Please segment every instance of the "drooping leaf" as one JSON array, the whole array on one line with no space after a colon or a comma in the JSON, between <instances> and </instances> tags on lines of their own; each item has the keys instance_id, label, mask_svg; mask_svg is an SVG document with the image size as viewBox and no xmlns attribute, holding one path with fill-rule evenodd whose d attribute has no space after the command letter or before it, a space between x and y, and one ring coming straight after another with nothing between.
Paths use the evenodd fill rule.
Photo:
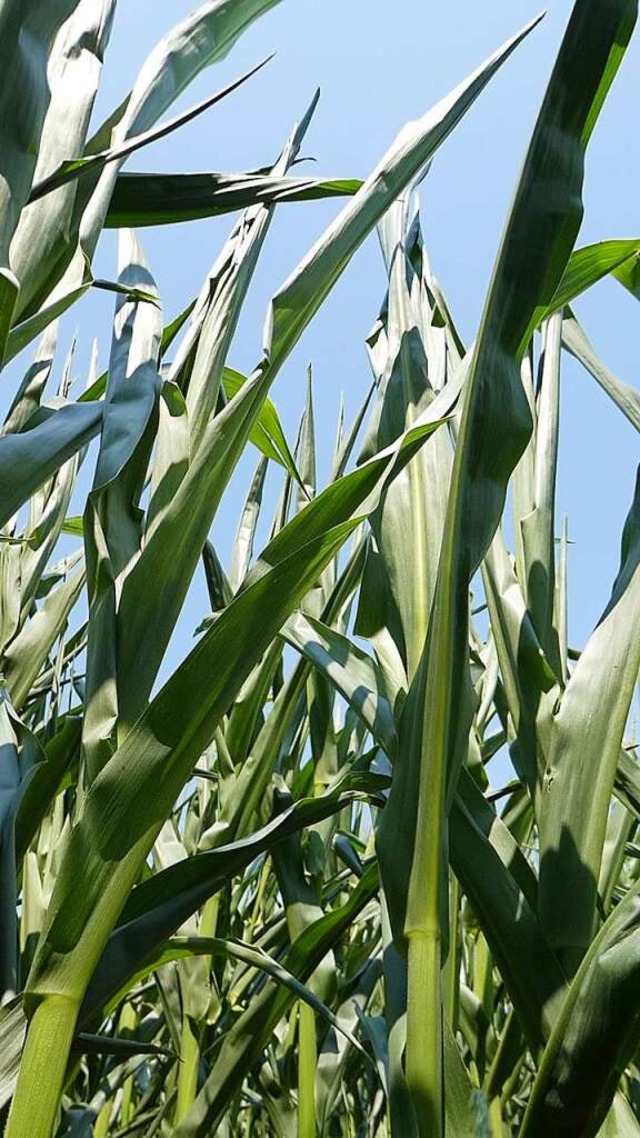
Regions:
<instances>
[{"instance_id":1,"label":"drooping leaf","mask_svg":"<svg viewBox=\"0 0 640 1138\"><path fill-rule=\"evenodd\" d=\"M279 202L309 201L332 197L351 196L360 188L361 182L354 179L334 179L283 177L254 173L236 174L211 173L195 174L119 174L104 225L110 227L161 225L216 216L262 204L269 205Z\"/></svg>"},{"instance_id":2,"label":"drooping leaf","mask_svg":"<svg viewBox=\"0 0 640 1138\"><path fill-rule=\"evenodd\" d=\"M5 524L42 484L99 432L104 408L99 404L66 403L56 408L44 408L30 419L26 429L18 433L4 436L0 441L0 481L3 491L0 509L0 524Z\"/></svg>"}]
</instances>

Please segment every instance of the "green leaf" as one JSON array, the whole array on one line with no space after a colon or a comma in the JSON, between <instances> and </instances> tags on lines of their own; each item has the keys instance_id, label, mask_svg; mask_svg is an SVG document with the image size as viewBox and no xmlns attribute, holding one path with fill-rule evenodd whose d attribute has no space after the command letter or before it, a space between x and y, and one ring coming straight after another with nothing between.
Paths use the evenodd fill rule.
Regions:
<instances>
[{"instance_id":1,"label":"green leaf","mask_svg":"<svg viewBox=\"0 0 640 1138\"><path fill-rule=\"evenodd\" d=\"M37 163L33 178L36 184L49 175L63 159L73 159L82 154L101 75L103 60L110 36L115 8L115 0L85 0L70 6L69 16L52 43L47 68L47 78L49 101L37 152ZM76 201L76 185L68 185L63 191L24 209L11 245L11 265L20 282L20 295L15 314L16 321L23 322L34 315L53 293L75 248L77 233L73 218Z\"/></svg>"},{"instance_id":2,"label":"green leaf","mask_svg":"<svg viewBox=\"0 0 640 1138\"><path fill-rule=\"evenodd\" d=\"M239 588L249 568L253 553L256 530L260 514L264 484L268 462L263 456L259 461L253 476L238 525L233 546L232 560L229 578L231 587L234 592Z\"/></svg>"},{"instance_id":3,"label":"green leaf","mask_svg":"<svg viewBox=\"0 0 640 1138\"><path fill-rule=\"evenodd\" d=\"M16 718L6 688L0 687L0 745L3 761L0 773L0 991L3 1003L18 990L20 985L18 945L18 923L16 911L17 871L14 836L14 812L19 793L22 772L19 754Z\"/></svg>"},{"instance_id":4,"label":"green leaf","mask_svg":"<svg viewBox=\"0 0 640 1138\"><path fill-rule=\"evenodd\" d=\"M226 55L246 28L264 12L273 7L279 0L206 0L189 16L174 27L156 46L141 69L131 93L120 109L96 137L112 152L133 139L142 144L158 120L201 71ZM67 220L68 239L57 258L47 263L50 294L38 297L39 309L32 303L12 338L12 355L27 343L85 292L91 283L90 267L123 159L104 162L104 153L98 158L95 145L89 145L85 158L75 156L64 178L74 190L72 215ZM68 152L55 155L56 160L46 170L41 189L52 188L48 176L61 159L69 158ZM160 135L186 119L179 116L159 130ZM187 119L202 110L212 100L206 100L186 115ZM41 203L54 196L47 192ZM55 10L62 5L59 1L51 7ZM86 176L78 180L81 170Z\"/></svg>"},{"instance_id":5,"label":"green leaf","mask_svg":"<svg viewBox=\"0 0 640 1138\"><path fill-rule=\"evenodd\" d=\"M57 409L46 407L33 416L23 432L4 436L0 441L0 484L3 490L0 511L0 524L4 525L44 482L99 432L102 420L103 406L97 403L75 404L64 404Z\"/></svg>"},{"instance_id":6,"label":"green leaf","mask_svg":"<svg viewBox=\"0 0 640 1138\"><path fill-rule=\"evenodd\" d=\"M109 138L109 148L123 144L126 140L146 134L203 69L225 58L246 29L257 19L276 5L280 0L206 0L196 10L179 23L156 45L143 66L120 115L112 119L114 127ZM119 162L111 162L104 170L93 190L85 214L85 230L81 247L91 260L106 216L119 171Z\"/></svg>"},{"instance_id":7,"label":"green leaf","mask_svg":"<svg viewBox=\"0 0 640 1138\"><path fill-rule=\"evenodd\" d=\"M294 802L268 824L244 839L203 852L178 862L143 882L134 889L110 938L87 993L80 1016L81 1022L91 1022L99 1011L113 1009L133 983L147 973L145 959L158 952L166 939L209 898L221 889L256 858L289 835L323 820L352 802L357 791L342 790L338 792Z\"/></svg>"},{"instance_id":8,"label":"green leaf","mask_svg":"<svg viewBox=\"0 0 640 1138\"><path fill-rule=\"evenodd\" d=\"M58 731L45 745L41 759L26 775L21 784L19 801L16 813L15 830L16 860L22 862L43 821L72 766L78 760L81 738L81 722L78 716L66 716Z\"/></svg>"},{"instance_id":9,"label":"green leaf","mask_svg":"<svg viewBox=\"0 0 640 1138\"><path fill-rule=\"evenodd\" d=\"M631 266L636 264L640 255L640 239L604 241L578 249L571 256L556 292L546 312L545 317L569 304L582 293L603 278L623 266Z\"/></svg>"},{"instance_id":10,"label":"green leaf","mask_svg":"<svg viewBox=\"0 0 640 1138\"><path fill-rule=\"evenodd\" d=\"M286 988L310 1007L339 1032L368 1060L369 1056L362 1046L349 1030L342 1026L337 1017L323 1001L308 987L303 984L290 972L265 951L234 938L185 937L171 938L153 960L148 961L146 966L150 972L172 960L186 959L199 955L231 957L248 966L261 971Z\"/></svg>"},{"instance_id":11,"label":"green leaf","mask_svg":"<svg viewBox=\"0 0 640 1138\"><path fill-rule=\"evenodd\" d=\"M73 1052L92 1055L109 1055L121 1060L141 1055L164 1056L173 1054L167 1049L154 1044L134 1039L125 1039L114 1036L80 1033L75 1036L72 1049Z\"/></svg>"},{"instance_id":12,"label":"green leaf","mask_svg":"<svg viewBox=\"0 0 640 1138\"><path fill-rule=\"evenodd\" d=\"M127 720L134 718L151 686L191 577L185 566L175 555L176 543L174 532L179 528L183 548L195 567L219 500L274 378L305 328L367 234L373 228L395 196L409 183L434 153L501 64L534 25L529 25L429 114L405 130L370 177L274 298L267 335L268 353L231 402L208 424L196 457L173 502L164 526L153 535L134 573L129 576L122 599L123 630L131 642L122 648L123 657L137 672L139 699L124 713ZM151 623L145 616L145 602L150 595L149 573L163 581L162 622ZM122 699L137 690L122 677ZM193 529L188 538L184 531L185 518ZM197 483L200 488L197 499L192 487Z\"/></svg>"},{"instance_id":13,"label":"green leaf","mask_svg":"<svg viewBox=\"0 0 640 1138\"><path fill-rule=\"evenodd\" d=\"M621 750L619 757L615 780L614 789L618 798L635 817L640 822L640 764L625 751Z\"/></svg>"},{"instance_id":14,"label":"green leaf","mask_svg":"<svg viewBox=\"0 0 640 1138\"><path fill-rule=\"evenodd\" d=\"M635 299L640 299L640 253L636 252L633 256L613 270L613 276L633 295Z\"/></svg>"},{"instance_id":15,"label":"green leaf","mask_svg":"<svg viewBox=\"0 0 640 1138\"><path fill-rule=\"evenodd\" d=\"M271 205L281 202L310 201L333 197L352 196L362 185L357 179L334 179L282 177L259 173L238 173L164 174L132 173L119 175L105 220L105 227L165 225L183 221L212 217L252 207L258 204Z\"/></svg>"},{"instance_id":16,"label":"green leaf","mask_svg":"<svg viewBox=\"0 0 640 1138\"><path fill-rule=\"evenodd\" d=\"M548 758L543 785L543 807L539 814L540 840L540 917L551 945L565 951L574 965L591 942L596 923L596 895L610 803L627 718L640 667L640 643L634 631L640 618L640 472L633 503L623 532L620 569L608 604L576 665L551 724Z\"/></svg>"},{"instance_id":17,"label":"green leaf","mask_svg":"<svg viewBox=\"0 0 640 1138\"><path fill-rule=\"evenodd\" d=\"M281 632L284 639L306 658L314 667L322 673L364 721L376 741L380 743L390 756L394 755L397 741L395 725L389 700L385 692L384 681L373 660L347 638L313 617L299 612L288 619Z\"/></svg>"},{"instance_id":18,"label":"green leaf","mask_svg":"<svg viewBox=\"0 0 640 1138\"><path fill-rule=\"evenodd\" d=\"M501 65L538 23L537 18L510 40L465 81L422 118L406 126L381 161L356 194L274 297L268 324L268 349L271 372L275 370L289 353L364 239L380 220L391 203L416 177L443 143Z\"/></svg>"},{"instance_id":19,"label":"green leaf","mask_svg":"<svg viewBox=\"0 0 640 1138\"><path fill-rule=\"evenodd\" d=\"M436 313L431 304L430 278L417 211L417 193L403 195L389 211L378 228L390 284L380 317L367 341L370 360L378 388L378 401L362 453L382 447L406 428L434 398L438 391L461 381L461 373L455 377L443 350L443 330L435 327ZM366 601L360 607L358 630L378 588L381 611L390 609L386 637L390 632L410 682L420 661L435 588L454 451L448 431L439 433L391 486L372 522L380 564L370 558L365 580ZM372 640L377 652L385 651L375 633Z\"/></svg>"},{"instance_id":20,"label":"green leaf","mask_svg":"<svg viewBox=\"0 0 640 1138\"><path fill-rule=\"evenodd\" d=\"M9 247L18 224L20 214L27 201L36 167L37 156L50 94L47 78L49 47L60 27L76 8L76 0L54 0L44 7L35 0L9 0L3 6L2 23L3 31L0 52L0 69L3 79L0 95L0 165L0 271L9 268ZM23 96L27 90L31 93L28 99Z\"/></svg>"},{"instance_id":21,"label":"green leaf","mask_svg":"<svg viewBox=\"0 0 640 1138\"><path fill-rule=\"evenodd\" d=\"M163 315L157 306L129 297L126 292L118 294L100 443L93 484L85 509L84 524L90 615L87 654L86 702L83 740L88 776L91 780L114 751L114 729L118 714L117 684L118 587L130 564L138 557L142 540L144 516L140 504L156 429L160 379L158 371ZM130 287L156 291L141 248L132 230L120 233L120 284Z\"/></svg>"},{"instance_id":22,"label":"green leaf","mask_svg":"<svg viewBox=\"0 0 640 1138\"><path fill-rule=\"evenodd\" d=\"M12 1001L0 1009L0 1108L5 1106L11 1099L17 1078L27 1027L27 1020L23 1010L21 997L15 997Z\"/></svg>"},{"instance_id":23,"label":"green leaf","mask_svg":"<svg viewBox=\"0 0 640 1138\"><path fill-rule=\"evenodd\" d=\"M637 884L616 907L593 941L571 985L546 1048L533 1086L521 1132L522 1138L551 1137L567 1134L566 1118L571 1118L571 1132L589 1138L598 1134L611 1105L621 1074L636 1053L640 1039L640 1024L635 1013L640 982L640 911Z\"/></svg>"},{"instance_id":24,"label":"green leaf","mask_svg":"<svg viewBox=\"0 0 640 1138\"><path fill-rule=\"evenodd\" d=\"M301 483L301 478L285 437L276 408L270 399L266 398L261 408L255 424L249 435L249 439L265 457L274 461L284 468L296 482ZM224 367L221 382L228 400L232 399L247 380L246 376L229 367Z\"/></svg>"},{"instance_id":25,"label":"green leaf","mask_svg":"<svg viewBox=\"0 0 640 1138\"><path fill-rule=\"evenodd\" d=\"M31 363L13 400L2 430L2 434L11 434L23 430L31 417L38 409L53 367L58 339L58 327L54 323L44 334Z\"/></svg>"},{"instance_id":26,"label":"green leaf","mask_svg":"<svg viewBox=\"0 0 640 1138\"><path fill-rule=\"evenodd\" d=\"M4 364L8 363L54 322L87 293L92 283L91 275L84 261L77 285L57 296L49 302L45 303L40 310L33 315L14 325L9 334L4 355Z\"/></svg>"},{"instance_id":27,"label":"green leaf","mask_svg":"<svg viewBox=\"0 0 640 1138\"><path fill-rule=\"evenodd\" d=\"M542 650L554 674L560 679L562 675L560 646L555 622L556 612L556 575L555 508L560 406L560 368L562 315L556 313L545 322L543 355L535 407L535 433L530 445L533 476L530 488L530 510L518 519L520 527L521 563L525 576L522 582L527 601L527 609Z\"/></svg>"},{"instance_id":28,"label":"green leaf","mask_svg":"<svg viewBox=\"0 0 640 1138\"><path fill-rule=\"evenodd\" d=\"M80 822L73 832L60 871L45 930L28 988L35 996L43 984L50 992L53 974L77 1000L82 996L116 919L173 802L213 734L216 725L286 616L353 529L355 522L342 522L328 529L321 510L315 526L301 533L294 552L291 548L292 535L284 533L265 552L245 586L148 707L119 749L93 782ZM74 957L73 972L68 965L69 953Z\"/></svg>"},{"instance_id":29,"label":"green leaf","mask_svg":"<svg viewBox=\"0 0 640 1138\"><path fill-rule=\"evenodd\" d=\"M223 1041L218 1058L189 1113L176 1130L176 1138L203 1138L214 1131L231 1096L241 1086L245 1071L257 1056L271 1035L279 1019L296 997L289 991L267 987L254 998L247 1010L232 1027ZM286 959L286 968L303 982L307 980L330 949L377 891L377 867L371 863L360 882L344 904L311 925L296 939Z\"/></svg>"},{"instance_id":30,"label":"green leaf","mask_svg":"<svg viewBox=\"0 0 640 1138\"><path fill-rule=\"evenodd\" d=\"M556 696L557 679L544 654L532 623L523 593L515 574L502 534L497 532L483 563L483 580L491 624L491 633L497 654L507 703L515 735L511 751L516 768L525 782L533 789L539 774L543 774L543 760L538 747L537 718L546 693L552 693Z\"/></svg>"},{"instance_id":31,"label":"green leaf","mask_svg":"<svg viewBox=\"0 0 640 1138\"><path fill-rule=\"evenodd\" d=\"M65 629L71 611L78 599L85 582L85 569L83 565L68 575L67 579L50 592L39 609L25 624L4 654L4 673L15 707L20 708L28 697L31 688L56 641Z\"/></svg>"},{"instance_id":32,"label":"green leaf","mask_svg":"<svg viewBox=\"0 0 640 1138\"><path fill-rule=\"evenodd\" d=\"M377 844L396 942L409 952L407 1075L422 1136L442 1133L441 1037L439 1016L424 1017L424 1000L434 1009L440 1006L440 935L446 807L455 783L471 720L470 682L467 657L469 584L494 535L502 513L509 478L528 441L533 425L518 366L533 332L550 303L565 270L581 221L584 153L600 109L636 20L637 4L631 0L604 5L595 0L577 1L538 117L492 277L465 390L435 597L423 659L406 703L399 734L399 755L389 800L383 815Z\"/></svg>"},{"instance_id":33,"label":"green leaf","mask_svg":"<svg viewBox=\"0 0 640 1138\"><path fill-rule=\"evenodd\" d=\"M115 163L121 164L130 154L167 136L222 100L244 83L269 61L265 60L234 81L188 110L176 116L167 123L132 136L103 152L67 161L45 179L33 186L29 199L31 203L37 202L61 187L88 175L98 175L108 164Z\"/></svg>"},{"instance_id":34,"label":"green leaf","mask_svg":"<svg viewBox=\"0 0 640 1138\"><path fill-rule=\"evenodd\" d=\"M175 421L170 425L169 439L161 441L159 470L154 483L145 538L138 562L122 587L118 678L120 703L124 722L133 721L145 703L175 624L222 495L253 427L252 417L260 410L250 401L248 414L245 397L247 382L225 408L214 415L228 349L271 217L270 209L259 206L241 217L204 285L189 332L170 371L170 379L185 388L186 415L181 418L183 432L188 423L188 449L173 457L170 479L163 471L165 450L175 445ZM294 129L275 168L285 170L296 155L317 104L317 93L300 123ZM147 617L147 607L162 580L163 603L151 622ZM135 681L128 681L126 669L137 669L142 658L145 662ZM277 419L266 420L279 437ZM239 377L230 375L231 384Z\"/></svg>"},{"instance_id":35,"label":"green leaf","mask_svg":"<svg viewBox=\"0 0 640 1138\"><path fill-rule=\"evenodd\" d=\"M615 376L600 360L575 316L568 312L563 320L562 331L563 345L569 353L575 357L596 380L635 428L640 432L640 394Z\"/></svg>"},{"instance_id":36,"label":"green leaf","mask_svg":"<svg viewBox=\"0 0 640 1138\"><path fill-rule=\"evenodd\" d=\"M65 534L82 538L83 536L83 518L79 516L75 516L73 517L67 517L63 523L62 530Z\"/></svg>"},{"instance_id":37,"label":"green leaf","mask_svg":"<svg viewBox=\"0 0 640 1138\"><path fill-rule=\"evenodd\" d=\"M535 1055L549 1035L565 988L565 979L549 945L536 915L535 878L511 834L489 806L469 775L463 772L461 783L462 794L455 800L449 818L452 866L472 904L508 991L529 1046Z\"/></svg>"}]
</instances>

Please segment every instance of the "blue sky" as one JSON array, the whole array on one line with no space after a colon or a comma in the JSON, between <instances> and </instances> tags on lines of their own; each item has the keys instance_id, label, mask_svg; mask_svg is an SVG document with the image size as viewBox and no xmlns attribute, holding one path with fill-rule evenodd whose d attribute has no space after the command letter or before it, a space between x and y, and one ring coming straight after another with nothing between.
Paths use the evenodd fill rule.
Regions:
<instances>
[{"instance_id":1,"label":"blue sky","mask_svg":"<svg viewBox=\"0 0 640 1138\"><path fill-rule=\"evenodd\" d=\"M534 0L452 0L446 5L399 0L392 6L377 0L285 0L247 32L227 60L204 73L181 99L179 109L196 102L274 51L277 58L244 88L172 138L134 156L127 169L170 170L242 170L270 163L318 85L323 93L304 151L316 158L308 173L364 177L405 122L423 113L538 11ZM505 65L440 152L421 190L423 231L430 259L466 339L474 337L500 236L527 142L571 7L567 0L550 0L546 18ZM558 516L568 513L570 534L571 642L580 645L605 605L617 565L620 532L631 498L639 453L635 432L580 367L570 362L563 379ZM385 284L378 244L373 237L357 256L278 379L273 394L290 437L302 407L307 363L314 363L321 475L327 471L341 391L351 418L371 381L363 342L377 314ZM588 155L584 223L578 244L607 238L640 236L638 109L640 89L640 38L637 34L603 112ZM341 205L334 202L279 206L229 362L247 371L258 360L267 301ZM170 318L196 294L234 220L228 218L142 232L141 237ZM194 7L183 0L120 0L96 115L100 121L123 96L155 40ZM576 305L576 311L605 362L627 382L638 385L638 308L616 282L606 281ZM64 326L80 333L79 367L87 358L93 334L101 336L101 362L107 362L111 298L104 292L86 302ZM214 532L225 559L251 463L243 463ZM191 595L176 649L183 656L204 604L201 582ZM115 240L109 235L102 246L100 274L115 276Z\"/></svg>"}]
</instances>

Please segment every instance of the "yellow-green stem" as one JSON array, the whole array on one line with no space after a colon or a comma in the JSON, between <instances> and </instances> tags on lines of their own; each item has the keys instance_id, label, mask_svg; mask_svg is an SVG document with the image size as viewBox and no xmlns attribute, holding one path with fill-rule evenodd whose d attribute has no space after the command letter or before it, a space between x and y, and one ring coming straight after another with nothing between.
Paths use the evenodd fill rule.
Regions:
<instances>
[{"instance_id":1,"label":"yellow-green stem","mask_svg":"<svg viewBox=\"0 0 640 1138\"><path fill-rule=\"evenodd\" d=\"M436 925L433 929L416 931L409 935L408 969L406 1080L413 1105L420 1138L443 1138L443 1117L441 989L440 967L441 961L439 930Z\"/></svg>"},{"instance_id":2,"label":"yellow-green stem","mask_svg":"<svg viewBox=\"0 0 640 1138\"><path fill-rule=\"evenodd\" d=\"M110 1128L112 1108L112 1104L109 1099L101 1109L94 1124L93 1133L94 1138L108 1138Z\"/></svg>"},{"instance_id":3,"label":"yellow-green stem","mask_svg":"<svg viewBox=\"0 0 640 1138\"><path fill-rule=\"evenodd\" d=\"M125 1127L132 1121L134 1112L133 1096L134 1084L133 1076L129 1076L124 1083L120 1108L120 1127ZM131 1003L126 1002L120 1015L119 1030L124 1037L132 1037L137 1023L136 1011Z\"/></svg>"},{"instance_id":4,"label":"yellow-green stem","mask_svg":"<svg viewBox=\"0 0 640 1138\"><path fill-rule=\"evenodd\" d=\"M492 960L487 942L482 933L478 933L476 940L474 954L474 979L473 988L483 1007L489 1023L491 1022L493 1001L492 996Z\"/></svg>"},{"instance_id":5,"label":"yellow-green stem","mask_svg":"<svg viewBox=\"0 0 640 1138\"><path fill-rule=\"evenodd\" d=\"M217 893L205 903L200 921L199 932L200 936L207 938L214 938L216 934L220 902L220 894ZM210 966L212 958L209 958Z\"/></svg>"},{"instance_id":6,"label":"yellow-green stem","mask_svg":"<svg viewBox=\"0 0 640 1138\"><path fill-rule=\"evenodd\" d=\"M313 1009L305 1003L299 1002L299 1042L298 1065L298 1138L316 1138L315 1083L315 1076L317 1061L317 1049L315 1015Z\"/></svg>"},{"instance_id":7,"label":"yellow-green stem","mask_svg":"<svg viewBox=\"0 0 640 1138\"><path fill-rule=\"evenodd\" d=\"M257 926L262 910L265 892L267 886L270 878L270 866L269 859L266 858L260 874L255 900L250 918L248 922L246 939L248 943L252 943L255 930Z\"/></svg>"},{"instance_id":8,"label":"yellow-green stem","mask_svg":"<svg viewBox=\"0 0 640 1138\"><path fill-rule=\"evenodd\" d=\"M198 1072L200 1056L200 1027L189 1015L184 1014L182 1025L181 1050L177 1088L177 1095L174 1113L174 1122L176 1126L188 1112L196 1098Z\"/></svg>"},{"instance_id":9,"label":"yellow-green stem","mask_svg":"<svg viewBox=\"0 0 640 1138\"><path fill-rule=\"evenodd\" d=\"M55 1125L66 1072L69 1053L74 1033L78 1011L78 1002L62 996L52 995L46 997L37 1005L29 1025L16 1088L5 1132L5 1138L51 1138Z\"/></svg>"},{"instance_id":10,"label":"yellow-green stem","mask_svg":"<svg viewBox=\"0 0 640 1138\"><path fill-rule=\"evenodd\" d=\"M489 1115L492 1134L493 1138L502 1138L504 1131L501 1108L500 1097L497 1096L491 1100L489 1107Z\"/></svg>"},{"instance_id":11,"label":"yellow-green stem","mask_svg":"<svg viewBox=\"0 0 640 1138\"><path fill-rule=\"evenodd\" d=\"M457 1032L458 1022L460 982L460 922L459 918L460 900L459 882L451 872L449 903L450 920L449 925L449 951L447 961L443 973L446 978L446 1007L449 1024L453 1032Z\"/></svg>"},{"instance_id":12,"label":"yellow-green stem","mask_svg":"<svg viewBox=\"0 0 640 1138\"><path fill-rule=\"evenodd\" d=\"M183 1016L181 1043L181 1061L179 1065L177 1085L177 1094L174 1112L174 1124L178 1124L191 1108L197 1095L198 1075L203 1027L203 1023L198 1022L185 1012ZM220 900L220 894L215 894L205 904L200 921L199 934L203 937L213 938L216 934ZM210 970L213 963L210 956L207 960Z\"/></svg>"}]
</instances>

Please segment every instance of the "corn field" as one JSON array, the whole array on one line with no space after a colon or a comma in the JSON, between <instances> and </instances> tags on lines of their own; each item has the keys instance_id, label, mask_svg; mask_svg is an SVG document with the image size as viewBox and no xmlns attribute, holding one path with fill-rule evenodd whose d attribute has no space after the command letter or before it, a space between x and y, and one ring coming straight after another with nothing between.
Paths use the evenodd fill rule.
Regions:
<instances>
[{"instance_id":1,"label":"corn field","mask_svg":"<svg viewBox=\"0 0 640 1138\"><path fill-rule=\"evenodd\" d=\"M576 359L638 431L640 396L601 361L570 305L606 275L640 300L640 239L578 245L588 144L635 27L637 0L575 0L513 195L474 343L465 344L423 244L418 187L434 157L495 75L537 32L535 18L422 117L404 127L366 180L300 176L296 166L317 98L294 126L271 168L243 173L143 174L123 166L138 150L205 112L252 78L253 71L173 118L171 104L279 0L208 0L157 44L122 103L101 126L92 118L117 0L0 0L0 353L16 385L0 436L0 1127L7 1138L209 1138L632 1138L640 1132L640 770L632 716L640 666L640 486L631 473L618 572L591 636L578 648L568 638L568 528L555 514L560 392L566 356ZM381 303L366 344L373 385L353 423L338 421L330 477L320 486L312 377L296 439L287 439L269 389L364 239L378 232ZM234 335L275 211L335 197L335 218L269 302L262 354L248 375L233 368ZM230 213L230 232L189 308L167 316L143 250L143 228ZM92 288L113 292L113 332L104 373L96 351L79 396L70 389L76 365L59 321ZM246 454L256 457L226 565L210 536ZM189 587L200 575L210 597L190 649L162 680ZM99 280L92 265L104 229L119 229L117 280ZM277 472L277 501L264 487Z\"/></svg>"}]
</instances>

